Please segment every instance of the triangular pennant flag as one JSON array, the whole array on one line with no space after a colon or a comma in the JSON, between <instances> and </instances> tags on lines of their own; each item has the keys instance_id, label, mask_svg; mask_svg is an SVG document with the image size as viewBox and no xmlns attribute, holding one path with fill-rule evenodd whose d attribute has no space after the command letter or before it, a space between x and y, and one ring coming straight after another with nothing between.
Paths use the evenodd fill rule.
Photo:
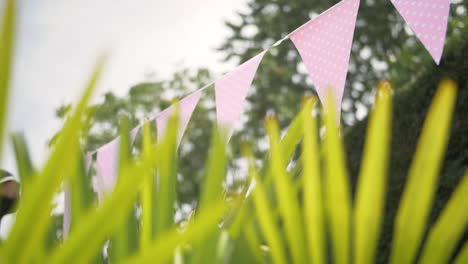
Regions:
<instances>
[{"instance_id":1,"label":"triangular pennant flag","mask_svg":"<svg viewBox=\"0 0 468 264\"><path fill-rule=\"evenodd\" d=\"M183 99L178 103L179 109L179 124L178 131L177 144L179 144L184 134L186 128L196 107L201 96L202 91L198 90ZM166 130L168 122L174 108L175 107L171 106L160 113L156 116L156 124L157 128L158 140L162 139Z\"/></svg>"},{"instance_id":2,"label":"triangular pennant flag","mask_svg":"<svg viewBox=\"0 0 468 264\"><path fill-rule=\"evenodd\" d=\"M436 63L439 64L441 59L445 42L448 20L450 5L450 0L391 0L392 3L416 35L419 38L431 55Z\"/></svg>"},{"instance_id":3,"label":"triangular pennant flag","mask_svg":"<svg viewBox=\"0 0 468 264\"><path fill-rule=\"evenodd\" d=\"M248 92L260 63L266 51L265 50L225 75L215 82L216 113L219 127L225 129L230 134L242 111L243 106Z\"/></svg>"},{"instance_id":4,"label":"triangular pennant flag","mask_svg":"<svg viewBox=\"0 0 468 264\"><path fill-rule=\"evenodd\" d=\"M329 89L332 89L338 120L340 115L341 103L347 74L349 61L359 4L360 0L343 0L317 17L311 20L290 34L289 37L297 48L301 57L302 58L322 103L324 103Z\"/></svg>"},{"instance_id":5,"label":"triangular pennant flag","mask_svg":"<svg viewBox=\"0 0 468 264\"><path fill-rule=\"evenodd\" d=\"M99 184L98 193L100 198L102 198L102 194L111 190L115 184L117 176L119 154L120 138L117 138L109 143L98 149L96 156L96 172L99 180Z\"/></svg>"},{"instance_id":6,"label":"triangular pennant flag","mask_svg":"<svg viewBox=\"0 0 468 264\"><path fill-rule=\"evenodd\" d=\"M119 155L120 137L118 137L97 150L96 159L96 172L99 180L98 195L99 198L102 198L103 193L111 191L115 184L117 177L118 163ZM135 139L140 127L139 125L130 131L130 144L132 144Z\"/></svg>"}]
</instances>

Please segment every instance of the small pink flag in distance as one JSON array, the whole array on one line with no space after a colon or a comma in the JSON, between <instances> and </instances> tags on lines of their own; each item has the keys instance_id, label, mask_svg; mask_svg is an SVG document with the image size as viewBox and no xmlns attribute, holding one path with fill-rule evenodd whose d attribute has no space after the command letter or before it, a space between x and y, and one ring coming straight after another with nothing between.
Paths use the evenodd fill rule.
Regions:
<instances>
[{"instance_id":1,"label":"small pink flag in distance","mask_svg":"<svg viewBox=\"0 0 468 264\"><path fill-rule=\"evenodd\" d=\"M216 112L218 124L220 128L225 129L228 134L228 139L231 134L235 124L240 115L248 92L260 63L267 49L236 68L232 71L226 74L219 79L215 83Z\"/></svg>"},{"instance_id":2,"label":"small pink flag in distance","mask_svg":"<svg viewBox=\"0 0 468 264\"><path fill-rule=\"evenodd\" d=\"M341 104L348 68L350 54L360 0L343 0L323 13L308 22L290 34L289 37L296 47L306 67L320 99L322 103L325 103L328 89L332 90L334 97L334 101L337 112L337 117L340 121Z\"/></svg>"},{"instance_id":3,"label":"small pink flag in distance","mask_svg":"<svg viewBox=\"0 0 468 264\"><path fill-rule=\"evenodd\" d=\"M103 146L97 150L96 161L96 172L99 180L99 184L98 193L100 198L102 198L103 193L108 192L112 189L116 182L118 166L119 152L120 138L117 138Z\"/></svg>"},{"instance_id":4,"label":"small pink flag in distance","mask_svg":"<svg viewBox=\"0 0 468 264\"><path fill-rule=\"evenodd\" d=\"M429 52L436 63L439 64L441 59L445 42L450 6L450 0L390 0L407 23Z\"/></svg>"},{"instance_id":5,"label":"small pink flag in distance","mask_svg":"<svg viewBox=\"0 0 468 264\"><path fill-rule=\"evenodd\" d=\"M111 191L115 184L116 183L118 166L120 139L118 136L117 138L108 143L97 150L96 159L96 172L100 183L97 191L100 199L103 197L103 193ZM140 125L130 131L130 139L132 145L140 128Z\"/></svg>"},{"instance_id":6,"label":"small pink flag in distance","mask_svg":"<svg viewBox=\"0 0 468 264\"><path fill-rule=\"evenodd\" d=\"M196 107L202 94L202 90L198 90L189 95L181 100L178 104L179 108L179 124L178 131L177 144L179 144L183 136L187 126ZM160 113L156 117L156 124L157 128L158 140L161 140L164 136L167 126L167 124L174 108L175 107L171 106Z\"/></svg>"}]
</instances>

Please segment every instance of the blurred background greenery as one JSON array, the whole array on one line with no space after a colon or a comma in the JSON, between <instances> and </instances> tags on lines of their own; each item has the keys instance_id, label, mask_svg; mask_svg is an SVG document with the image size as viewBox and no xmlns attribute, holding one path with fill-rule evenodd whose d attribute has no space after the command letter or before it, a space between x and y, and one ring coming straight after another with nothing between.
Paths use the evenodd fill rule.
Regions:
<instances>
[{"instance_id":1,"label":"blurred background greenery","mask_svg":"<svg viewBox=\"0 0 468 264\"><path fill-rule=\"evenodd\" d=\"M386 79L391 82L395 93L395 123L393 127L393 141L389 196L387 206L387 219L393 219L406 175L425 114L438 82L444 76L451 77L459 83L460 90L452 130L451 138L432 217L437 215L468 164L468 120L465 115L468 111L468 85L467 81L468 63L468 15L468 1L452 1L445 52L439 67L435 65L429 54L408 27L389 1L366 1L361 2L353 44L349 69L342 108L342 122L345 131L348 163L352 178L356 179L362 151L364 129L367 125L366 116L373 101L376 85L379 80ZM262 119L269 110L278 114L280 124L283 129L299 109L301 98L314 91L297 51L290 41L284 41L265 56L260 66L249 94L247 106L239 127L231 140L231 154L238 157L240 139L260 143L253 146L257 155L265 151L266 140ZM227 61L238 63L245 61L338 1L320 0L311 1L307 0L251 0L248 5L250 10L239 13L242 23L226 22L231 34L218 49ZM94 114L90 133L85 142L87 150L93 150L117 136L118 113L130 116L135 126L142 118L167 107L173 98L184 95L210 82L216 77L209 69L184 69L176 73L170 79L136 85L130 88L128 94L120 97L110 92L106 94L103 103L93 106ZM196 207L196 198L199 192L202 166L205 160L210 134L208 129L215 121L213 89L208 89L193 115L180 150L179 206ZM224 184L232 191L239 190L245 181L241 166L234 160L230 166L230 176ZM393 221L387 220L380 245L381 251L380 258L387 259L390 245ZM63 117L67 107L63 106L57 110L57 117ZM167 91L167 100L160 100Z\"/></svg>"},{"instance_id":2,"label":"blurred background greenery","mask_svg":"<svg viewBox=\"0 0 468 264\"><path fill-rule=\"evenodd\" d=\"M342 108L344 129L349 133L349 165L352 171L357 166L360 156L357 139L363 134L359 132L359 127L365 127L365 118L373 101L376 85L379 80L385 79L390 80L399 99L395 108L402 123L394 128L397 137L395 145L405 147L404 152L397 155L399 171L407 171L407 162L414 147L413 137L419 133L420 124L414 120L422 120L428 102L440 77L449 76L460 82L460 87L464 87L466 68L466 39L468 20L468 1L454 0L452 5L448 29L448 40L440 67L436 67L429 54L407 26L390 2L366 0L361 2L351 55L351 59ZM260 142L253 147L257 154L265 150L266 142L262 120L268 111L277 112L282 127L289 123L299 109L301 98L308 94L315 93L297 51L290 41L284 41L265 56L259 68L249 95L244 115L231 141L233 155L238 154L239 139ZM171 78L141 83L129 88L128 93L120 97L109 91L104 96L104 101L91 107L93 113L89 135L84 140L85 150L92 152L118 135L119 115L129 116L133 126L139 124L146 118L169 106L174 98L181 97L211 82L217 77L207 68L188 68L173 74ZM245 61L337 2L328 0L275 0L253 0L248 2L248 10L237 13L241 19L236 23L228 21L224 22L231 33L218 50L228 62L238 63ZM199 193L200 170L205 158L210 135L209 130L215 120L214 97L213 89L207 89L193 115L181 147L180 202L195 206L194 198ZM468 160L467 143L462 135L468 134L466 119L460 114L455 117L455 143L450 148L454 154L447 169L454 172L453 180L457 178ZM237 171L239 167L235 161L231 164L230 177L226 183L233 191L246 180ZM56 110L57 117L64 118L70 107L65 104ZM458 111L463 114L463 103L466 98L466 89L461 89Z\"/></svg>"}]
</instances>

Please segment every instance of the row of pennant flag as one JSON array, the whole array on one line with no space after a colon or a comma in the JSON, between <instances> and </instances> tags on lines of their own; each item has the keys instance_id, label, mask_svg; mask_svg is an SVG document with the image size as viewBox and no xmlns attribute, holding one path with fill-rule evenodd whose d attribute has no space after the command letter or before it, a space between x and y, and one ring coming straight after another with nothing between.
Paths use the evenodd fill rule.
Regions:
<instances>
[{"instance_id":1,"label":"row of pennant flag","mask_svg":"<svg viewBox=\"0 0 468 264\"><path fill-rule=\"evenodd\" d=\"M322 104L328 91L331 88L338 117L339 113L347 74L353 38L360 0L343 0L337 4L293 31L277 43L289 38L297 49L304 63ZM450 5L450 0L390 0L412 30L429 52L434 60L438 65L442 56L446 35ZM231 133L241 113L249 89L264 55L270 49L267 49L257 55L226 74L214 82L216 105L216 114L218 125ZM98 194L101 198L104 193L111 191L116 181L120 140L116 138L96 151L96 161L95 166L99 185L97 189ZM178 102L179 119L178 144L204 91L210 84L190 94ZM158 114L150 120L156 123L158 138L164 133L168 120L175 108L171 106ZM69 192L65 192L64 235L68 232L70 220ZM141 125L131 130L131 140L135 139ZM92 161L92 154L87 154L86 161L88 168Z\"/></svg>"}]
</instances>

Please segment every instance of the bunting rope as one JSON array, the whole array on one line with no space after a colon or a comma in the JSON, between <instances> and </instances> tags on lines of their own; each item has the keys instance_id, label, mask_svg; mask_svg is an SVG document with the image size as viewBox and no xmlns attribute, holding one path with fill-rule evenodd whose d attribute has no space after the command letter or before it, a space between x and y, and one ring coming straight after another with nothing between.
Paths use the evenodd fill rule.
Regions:
<instances>
[{"instance_id":1,"label":"bunting rope","mask_svg":"<svg viewBox=\"0 0 468 264\"><path fill-rule=\"evenodd\" d=\"M294 30L257 55L218 78L186 96L178 103L180 107L179 119L181 123L177 140L178 145L204 90L214 85L215 92L216 112L218 124L227 128L230 136L233 130L235 123L242 111L244 101L263 57L270 49L278 46L288 39L292 41L304 63L321 102L324 103L326 93L330 88L334 94L335 107L339 117L348 68L353 38L360 0L342 0L333 6ZM431 55L436 64L440 63L446 36L450 4L450 0L389 0L400 14ZM92 156L96 154L96 167L99 185L98 193L101 197L104 192L111 190L115 184L118 158L119 136L110 142L93 151L86 154L86 169L92 164ZM147 122L156 122L158 133L158 139L164 132L168 118L173 109L172 105L130 130L132 143L142 125ZM64 218L67 222L64 226L64 235L68 230L70 218L69 213L69 202L65 201L65 207ZM64 200L69 199L68 188Z\"/></svg>"}]
</instances>

